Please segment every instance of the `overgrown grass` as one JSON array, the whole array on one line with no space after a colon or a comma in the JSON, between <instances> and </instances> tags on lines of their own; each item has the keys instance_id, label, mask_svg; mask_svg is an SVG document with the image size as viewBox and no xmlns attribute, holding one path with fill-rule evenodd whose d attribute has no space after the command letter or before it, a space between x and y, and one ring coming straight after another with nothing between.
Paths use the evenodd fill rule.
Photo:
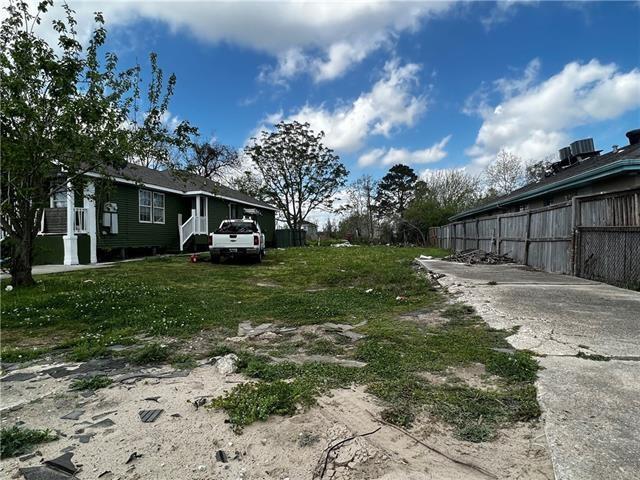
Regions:
<instances>
[{"instance_id":1,"label":"overgrown grass","mask_svg":"<svg viewBox=\"0 0 640 480\"><path fill-rule=\"evenodd\" d=\"M56 440L58 437L49 430L43 430L24 428L15 426L8 428L2 428L0 432L0 458L6 458L25 454L30 452L35 446L39 444Z\"/></svg>"},{"instance_id":2,"label":"overgrown grass","mask_svg":"<svg viewBox=\"0 0 640 480\"><path fill-rule=\"evenodd\" d=\"M349 249L316 247L271 250L261 265L233 264L212 265L207 262L189 263L185 257L162 258L121 264L112 268L80 271L38 277L38 283L32 287L15 289L9 293L2 292L3 351L11 358L12 349L29 347L37 343L39 347L64 347L71 350L70 359L83 360L105 354L104 348L139 335L188 337L204 328L215 328L232 335L240 321L248 320L254 323L273 321L290 325L312 324L318 321L349 322L409 310L422 304L429 292L425 283L406 276L411 260L421 254L438 256L445 252L434 249L382 247L361 247ZM257 287L256 283L275 283L282 288ZM319 286L326 290L311 293L305 290ZM396 296L408 297L404 302L395 301ZM375 293L365 294L367 288L375 288ZM2 290L8 281L2 280Z\"/></svg>"},{"instance_id":3,"label":"overgrown grass","mask_svg":"<svg viewBox=\"0 0 640 480\"><path fill-rule=\"evenodd\" d=\"M103 388L107 387L113 383L112 379L106 376L102 375L95 376L79 379L75 380L71 383L70 390L90 390L94 391Z\"/></svg>"},{"instance_id":4,"label":"overgrown grass","mask_svg":"<svg viewBox=\"0 0 640 480\"><path fill-rule=\"evenodd\" d=\"M357 248L312 247L270 251L266 261L259 265L192 263L181 257L126 263L111 269L89 270L44 277L36 287L15 290L2 298L3 343L10 348L20 348L25 338L37 339L40 346L67 348L71 357L80 360L107 354L106 346L144 335L159 338L125 355L136 364L172 363L178 368L191 368L193 359L159 344L169 336L185 339L205 328L220 334L220 339L235 335L239 321L268 322L292 326L310 325L328 322L355 324L367 320L360 330L368 336L352 345L349 341L306 333L295 338L285 336L257 346L254 352L237 351L242 372L253 380L250 384L239 385L211 405L225 410L236 429L275 414L290 414L312 403L317 396L331 389L358 384L390 405L383 415L386 420L407 428L424 412L453 426L458 437L472 441L490 440L499 428L512 422L538 417L539 410L533 385L538 367L530 352L505 353L507 332L490 329L468 305L445 303L443 296L411 268L412 259L421 254L437 256L444 252L429 249L361 246ZM425 371L455 375L455 369L474 363L483 363L487 372L500 377L495 390L487 391L473 388L460 381L435 386L421 375ZM363 369L315 362L299 364L286 361L285 356L298 352L326 355L339 355L367 363ZM397 320L400 314L419 309L440 312L446 322L438 327ZM220 342L212 346L209 357L223 355L233 350ZM285 358L277 364L261 353ZM259 283L276 285L280 287L259 287Z\"/></svg>"},{"instance_id":5,"label":"overgrown grass","mask_svg":"<svg viewBox=\"0 0 640 480\"><path fill-rule=\"evenodd\" d=\"M21 363L33 360L49 352L50 348L39 348L3 348L0 352L0 361L8 363Z\"/></svg>"}]
</instances>

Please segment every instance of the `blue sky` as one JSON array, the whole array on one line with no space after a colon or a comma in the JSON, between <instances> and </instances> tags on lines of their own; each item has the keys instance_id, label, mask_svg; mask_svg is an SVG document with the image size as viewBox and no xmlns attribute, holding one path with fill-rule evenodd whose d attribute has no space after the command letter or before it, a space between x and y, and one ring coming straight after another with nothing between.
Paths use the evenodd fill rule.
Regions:
<instances>
[{"instance_id":1,"label":"blue sky","mask_svg":"<svg viewBox=\"0 0 640 480\"><path fill-rule=\"evenodd\" d=\"M162 68L177 75L179 83L170 108L172 116L195 123L206 137L213 134L222 142L241 147L254 133L280 119L302 119L327 132L326 142L337 150L354 178L366 172L379 178L396 161L410 164L417 171L464 166L478 172L504 147L528 160L542 158L575 139L592 135L598 148L607 150L614 144L626 144L625 131L640 127L640 10L638 2L520 2L350 3L318 3L116 2L71 2L80 17L80 29L88 28L91 10L104 10L109 32L109 48L117 52L123 67L145 59L150 51L157 51Z\"/></svg>"}]
</instances>

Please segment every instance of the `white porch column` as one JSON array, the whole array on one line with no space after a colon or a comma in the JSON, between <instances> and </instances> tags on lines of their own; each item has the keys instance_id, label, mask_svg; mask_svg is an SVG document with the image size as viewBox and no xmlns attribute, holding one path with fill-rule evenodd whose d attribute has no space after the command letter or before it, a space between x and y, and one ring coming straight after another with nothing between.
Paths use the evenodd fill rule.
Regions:
<instances>
[{"instance_id":1,"label":"white porch column","mask_svg":"<svg viewBox=\"0 0 640 480\"><path fill-rule=\"evenodd\" d=\"M76 265L79 263L78 258L77 237L75 234L75 218L74 195L73 187L69 181L67 184L66 200L67 216L67 234L63 236L64 252L64 265Z\"/></svg>"},{"instance_id":2,"label":"white porch column","mask_svg":"<svg viewBox=\"0 0 640 480\"><path fill-rule=\"evenodd\" d=\"M200 234L200 218L201 214L200 207L201 207L200 202L200 195L196 195L196 202L195 217L196 215L195 222L195 230L194 230L196 234Z\"/></svg>"},{"instance_id":3,"label":"white porch column","mask_svg":"<svg viewBox=\"0 0 640 480\"><path fill-rule=\"evenodd\" d=\"M83 205L86 211L86 219L85 217L87 232L90 239L90 263L93 264L97 263L97 239L96 235L97 227L97 214L95 200L95 186L93 182L88 182L84 192Z\"/></svg>"}]
</instances>

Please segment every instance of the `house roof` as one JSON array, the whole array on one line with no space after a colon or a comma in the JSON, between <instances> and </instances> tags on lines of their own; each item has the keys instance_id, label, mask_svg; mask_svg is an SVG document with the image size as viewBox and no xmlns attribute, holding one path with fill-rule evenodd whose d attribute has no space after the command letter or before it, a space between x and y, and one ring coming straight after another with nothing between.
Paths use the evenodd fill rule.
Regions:
<instances>
[{"instance_id":1,"label":"house roof","mask_svg":"<svg viewBox=\"0 0 640 480\"><path fill-rule=\"evenodd\" d=\"M261 208L273 210L278 209L265 202L209 179L184 171L156 170L129 163L124 169L111 171L116 181L127 181L168 190L184 195L189 195L201 193Z\"/></svg>"},{"instance_id":2,"label":"house roof","mask_svg":"<svg viewBox=\"0 0 640 480\"><path fill-rule=\"evenodd\" d=\"M630 170L640 170L640 144L622 146L618 150L601 155L593 156L583 160L554 174L544 178L537 182L531 183L506 195L499 197L479 206L460 213L450 218L455 220L498 208L522 201L545 195L553 191L569 189L605 176L615 175Z\"/></svg>"}]
</instances>

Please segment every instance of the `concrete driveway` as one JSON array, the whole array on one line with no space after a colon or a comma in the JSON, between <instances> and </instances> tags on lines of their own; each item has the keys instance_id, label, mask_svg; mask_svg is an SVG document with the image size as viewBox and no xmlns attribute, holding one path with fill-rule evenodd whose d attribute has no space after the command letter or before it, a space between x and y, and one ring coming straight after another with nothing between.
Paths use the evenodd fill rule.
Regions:
<instances>
[{"instance_id":1,"label":"concrete driveway","mask_svg":"<svg viewBox=\"0 0 640 480\"><path fill-rule=\"evenodd\" d=\"M573 277L534 271L519 265L467 265L436 260L421 260L422 265L433 272L446 274L439 281L462 301L474 306L490 326L497 328L520 328L509 340L518 349L526 348L542 355L538 384L538 398L544 412L546 433L557 480L640 479L640 293L630 291ZM607 357L608 362L575 356L580 353L589 356L601 355Z\"/></svg>"}]
</instances>

